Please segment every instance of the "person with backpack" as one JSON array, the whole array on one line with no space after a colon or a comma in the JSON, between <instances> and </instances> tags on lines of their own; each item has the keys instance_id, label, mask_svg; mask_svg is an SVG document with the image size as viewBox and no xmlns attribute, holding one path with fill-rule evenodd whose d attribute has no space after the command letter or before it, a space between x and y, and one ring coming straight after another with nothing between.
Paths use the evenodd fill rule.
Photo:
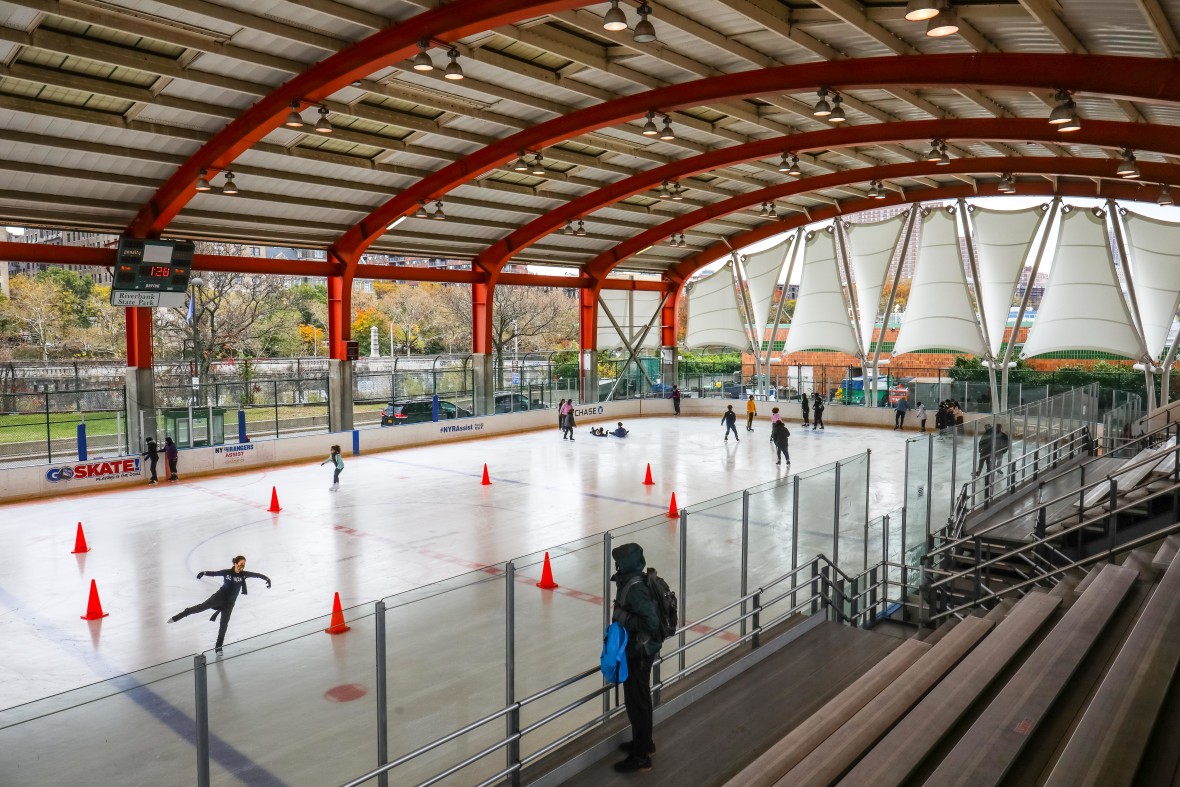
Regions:
<instances>
[{"instance_id":1,"label":"person with backpack","mask_svg":"<svg viewBox=\"0 0 1180 787\"><path fill-rule=\"evenodd\" d=\"M652 768L651 755L657 750L652 738L653 708L651 692L651 672L661 647L667 622L661 616L660 601L652 591L654 571L645 574L646 564L642 548L638 543L625 543L613 549L611 553L615 563L615 572L611 579L617 585L612 618L627 631L626 653L627 675L623 685L626 711L632 730L632 739L619 747L629 756L614 764L614 770L621 773L646 772ZM665 591L674 604L675 595Z\"/></svg>"},{"instance_id":2,"label":"person with backpack","mask_svg":"<svg viewBox=\"0 0 1180 787\"><path fill-rule=\"evenodd\" d=\"M338 491L339 485L339 477L344 467L344 464L341 455L341 450L339 445L332 445L330 449L330 454L319 466L331 462L334 466L333 484L328 491Z\"/></svg>"}]
</instances>

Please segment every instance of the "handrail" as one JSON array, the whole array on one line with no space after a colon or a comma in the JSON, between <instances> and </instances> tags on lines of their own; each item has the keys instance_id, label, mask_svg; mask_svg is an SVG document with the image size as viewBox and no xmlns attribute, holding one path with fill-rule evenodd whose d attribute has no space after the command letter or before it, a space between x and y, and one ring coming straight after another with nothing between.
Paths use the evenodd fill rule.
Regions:
<instances>
[{"instance_id":1,"label":"handrail","mask_svg":"<svg viewBox=\"0 0 1180 787\"><path fill-rule=\"evenodd\" d=\"M743 622L757 617L766 609L792 594L799 594L803 599L773 621L755 625L750 632L678 673L669 680L661 680L651 688L658 689L685 678L747 641L754 640L768 629L818 601L823 601L828 606L835 606L824 591L837 583L828 573L853 581L828 558L820 553L761 587L691 623L678 628L675 636L688 631L736 607L753 601L752 609L719 627L711 630L671 652L661 655L654 663L661 664ZM596 666L551 685L426 744L346 783L342 787L357 787L491 722L516 713L525 706L594 675L600 668ZM610 692L613 685L604 685L521 729L517 730L422 783L421 787L434 784L491 754L519 740L524 736ZM566 741L619 713L619 708L603 713L557 741L501 770L482 784L494 784L548 753ZM791 588L769 602L763 603L760 598L766 589L777 586L808 569L814 573L805 582ZM806 586L817 584L813 592ZM829 571L817 570L826 567Z\"/></svg>"},{"instance_id":2,"label":"handrail","mask_svg":"<svg viewBox=\"0 0 1180 787\"><path fill-rule=\"evenodd\" d=\"M947 542L927 553L931 556L939 555L964 543L973 541L975 537L986 535L999 528L1025 518L1038 509L1046 509L1052 505L1077 496L1100 485L1109 484L1118 475L1148 464L1157 464L1163 461L1169 453L1180 452L1180 442L1165 452L1119 468L1116 472L1060 495L1047 501L1042 501L1037 507L991 525L968 536L964 536L956 540Z\"/></svg>"}]
</instances>

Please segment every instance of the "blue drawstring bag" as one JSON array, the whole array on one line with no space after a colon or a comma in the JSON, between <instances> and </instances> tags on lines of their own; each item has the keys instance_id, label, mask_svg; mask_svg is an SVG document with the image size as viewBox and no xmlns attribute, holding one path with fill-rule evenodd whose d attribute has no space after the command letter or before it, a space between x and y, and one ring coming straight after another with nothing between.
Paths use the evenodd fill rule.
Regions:
<instances>
[{"instance_id":1,"label":"blue drawstring bag","mask_svg":"<svg viewBox=\"0 0 1180 787\"><path fill-rule=\"evenodd\" d=\"M628 632L617 622L613 622L604 630L603 647L600 659L600 668L603 675L610 684L619 684L625 682L628 677L628 670L626 656L626 648L628 640Z\"/></svg>"}]
</instances>

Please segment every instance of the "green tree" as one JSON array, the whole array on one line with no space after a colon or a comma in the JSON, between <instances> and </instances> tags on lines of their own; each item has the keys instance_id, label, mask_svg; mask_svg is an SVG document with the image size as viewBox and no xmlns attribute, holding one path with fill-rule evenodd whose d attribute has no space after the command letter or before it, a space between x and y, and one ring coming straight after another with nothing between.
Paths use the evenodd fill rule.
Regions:
<instances>
[{"instance_id":1,"label":"green tree","mask_svg":"<svg viewBox=\"0 0 1180 787\"><path fill-rule=\"evenodd\" d=\"M42 360L49 360L49 347L61 345L67 326L74 316L67 301L71 296L52 278L41 278L17 275L10 280L10 298L2 303L4 315L33 346L39 347Z\"/></svg>"},{"instance_id":2,"label":"green tree","mask_svg":"<svg viewBox=\"0 0 1180 787\"><path fill-rule=\"evenodd\" d=\"M62 305L71 316L75 327L87 327L90 315L91 298L95 285L93 279L63 267L48 267L39 271L35 277L38 281L52 283L58 287L63 297Z\"/></svg>"}]
</instances>

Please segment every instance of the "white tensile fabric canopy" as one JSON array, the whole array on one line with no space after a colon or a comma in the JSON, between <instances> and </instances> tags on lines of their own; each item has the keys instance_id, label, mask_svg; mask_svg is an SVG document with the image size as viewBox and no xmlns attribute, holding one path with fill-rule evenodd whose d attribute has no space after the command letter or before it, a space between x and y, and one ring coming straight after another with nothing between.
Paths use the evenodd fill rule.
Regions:
<instances>
[{"instance_id":1,"label":"white tensile fabric canopy","mask_svg":"<svg viewBox=\"0 0 1180 787\"><path fill-rule=\"evenodd\" d=\"M870 347L885 280L898 243L909 216L908 212L879 222L852 224L846 230L848 252L859 309L859 329L862 345L866 350Z\"/></svg>"},{"instance_id":2,"label":"white tensile fabric canopy","mask_svg":"<svg viewBox=\"0 0 1180 787\"><path fill-rule=\"evenodd\" d=\"M783 267L789 253L794 235L790 235L780 243L756 253L745 255L744 266L749 296L751 303L753 325L756 335L760 337L766 326L773 297L783 272Z\"/></svg>"},{"instance_id":3,"label":"white tensile fabric canopy","mask_svg":"<svg viewBox=\"0 0 1180 787\"><path fill-rule=\"evenodd\" d=\"M970 216L975 228L973 235L977 252L978 275L981 292L976 294L983 310L987 338L993 358L999 354L1015 293L1042 215L1038 210L998 211L976 207Z\"/></svg>"},{"instance_id":4,"label":"white tensile fabric canopy","mask_svg":"<svg viewBox=\"0 0 1180 787\"><path fill-rule=\"evenodd\" d=\"M608 308L629 342L634 348L650 321L652 326L639 346L651 348L659 347L661 335L658 314L661 298L660 293L649 291L625 290L602 290L599 297L597 339L599 349L615 349L623 346L623 342L603 307Z\"/></svg>"},{"instance_id":5,"label":"white tensile fabric canopy","mask_svg":"<svg viewBox=\"0 0 1180 787\"><path fill-rule=\"evenodd\" d=\"M1127 249L1138 308L1147 348L1155 359L1162 358L1166 353L1166 343L1180 299L1180 225L1167 223L1130 212L1122 219L1126 231Z\"/></svg>"},{"instance_id":6,"label":"white tensile fabric canopy","mask_svg":"<svg viewBox=\"0 0 1180 787\"><path fill-rule=\"evenodd\" d=\"M810 233L803 247L804 258L799 293L786 342L785 353L813 349L841 351L858 356L859 350L836 261L835 235L824 228Z\"/></svg>"},{"instance_id":7,"label":"white tensile fabric canopy","mask_svg":"<svg viewBox=\"0 0 1180 787\"><path fill-rule=\"evenodd\" d=\"M1114 269L1113 256L1104 220L1086 209L1073 209L1063 218L1048 285L1022 352L1024 357L1065 350L1092 350L1140 358L1144 352L1139 338L1132 326L1130 314Z\"/></svg>"},{"instance_id":8,"label":"white tensile fabric canopy","mask_svg":"<svg viewBox=\"0 0 1180 787\"><path fill-rule=\"evenodd\" d=\"M925 349L946 348L982 356L985 349L974 306L971 301L965 275L955 217L944 209L932 209L921 220L922 231L915 273L901 325L893 351L894 355Z\"/></svg>"},{"instance_id":9,"label":"white tensile fabric canopy","mask_svg":"<svg viewBox=\"0 0 1180 787\"><path fill-rule=\"evenodd\" d=\"M685 343L686 347L717 346L732 346L744 352L751 351L750 342L741 319L738 304L732 263L727 263L716 272L692 285L688 293L688 316Z\"/></svg>"}]
</instances>

